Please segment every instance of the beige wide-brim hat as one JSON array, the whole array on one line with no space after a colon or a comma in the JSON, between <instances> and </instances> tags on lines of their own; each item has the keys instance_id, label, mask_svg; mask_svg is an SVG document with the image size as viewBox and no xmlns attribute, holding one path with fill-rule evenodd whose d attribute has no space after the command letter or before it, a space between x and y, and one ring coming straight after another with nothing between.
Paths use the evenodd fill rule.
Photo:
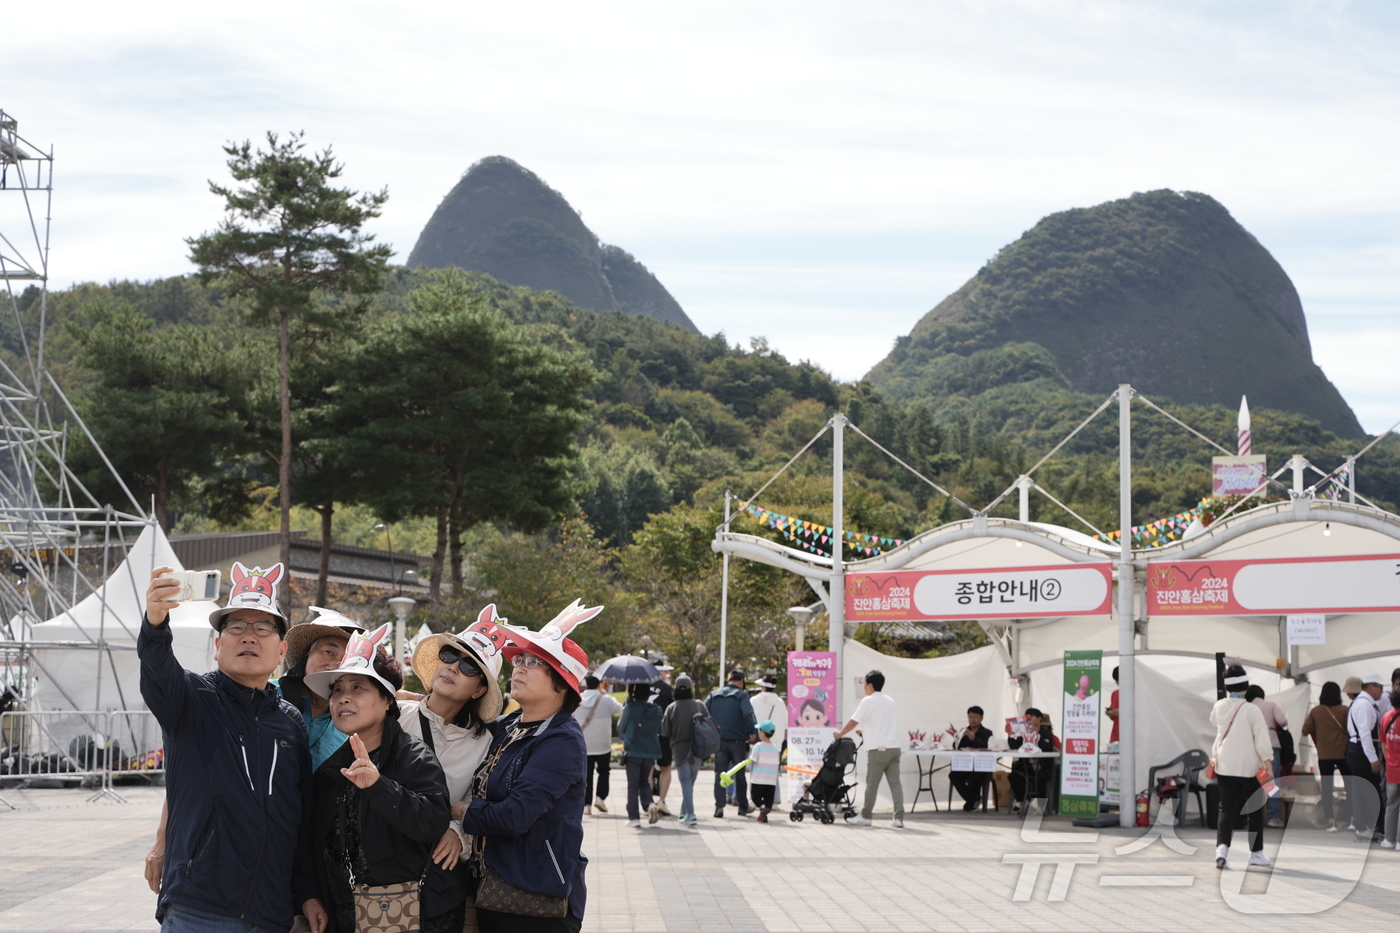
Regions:
<instances>
[{"instance_id":1,"label":"beige wide-brim hat","mask_svg":"<svg viewBox=\"0 0 1400 933\"><path fill-rule=\"evenodd\" d=\"M311 611L318 614L315 619L294 625L289 629L285 639L287 643L286 667L289 671L303 661L317 640L326 637L335 637L348 641L352 635L364 632L365 628L363 624L338 612L311 606Z\"/></svg>"},{"instance_id":2,"label":"beige wide-brim hat","mask_svg":"<svg viewBox=\"0 0 1400 933\"><path fill-rule=\"evenodd\" d=\"M504 705L504 697L497 677L501 664L498 659L494 665L488 663L479 652L459 637L448 634L433 634L424 638L415 646L411 665L426 691L430 691L440 663L439 652L444 645L471 659L482 672L488 690L478 701L477 714L483 722L491 723L500 716Z\"/></svg>"}]
</instances>

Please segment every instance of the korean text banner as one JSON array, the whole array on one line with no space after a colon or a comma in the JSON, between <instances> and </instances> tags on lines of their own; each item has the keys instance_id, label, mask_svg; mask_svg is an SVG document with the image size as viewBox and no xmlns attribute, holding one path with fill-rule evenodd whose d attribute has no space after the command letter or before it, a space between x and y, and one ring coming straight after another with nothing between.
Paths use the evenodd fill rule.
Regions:
<instances>
[{"instance_id":1,"label":"korean text banner","mask_svg":"<svg viewBox=\"0 0 1400 933\"><path fill-rule=\"evenodd\" d=\"M815 774L839 724L835 722L837 689L835 670L835 652L788 652L787 738L789 767Z\"/></svg>"},{"instance_id":2,"label":"korean text banner","mask_svg":"<svg viewBox=\"0 0 1400 933\"><path fill-rule=\"evenodd\" d=\"M1147 615L1271 615L1400 611L1400 554L1318 558L1149 562L1147 574Z\"/></svg>"},{"instance_id":3,"label":"korean text banner","mask_svg":"<svg viewBox=\"0 0 1400 933\"><path fill-rule=\"evenodd\" d=\"M1102 702L1101 683L1102 651L1070 651L1064 653L1064 694L1060 810L1061 815L1094 816L1099 813L1099 732Z\"/></svg>"},{"instance_id":4,"label":"korean text banner","mask_svg":"<svg viewBox=\"0 0 1400 933\"><path fill-rule=\"evenodd\" d=\"M1111 563L1095 563L970 570L946 570L848 574L846 580L847 620L851 622L992 618L1053 618L1078 615L1107 615L1111 610Z\"/></svg>"}]
</instances>

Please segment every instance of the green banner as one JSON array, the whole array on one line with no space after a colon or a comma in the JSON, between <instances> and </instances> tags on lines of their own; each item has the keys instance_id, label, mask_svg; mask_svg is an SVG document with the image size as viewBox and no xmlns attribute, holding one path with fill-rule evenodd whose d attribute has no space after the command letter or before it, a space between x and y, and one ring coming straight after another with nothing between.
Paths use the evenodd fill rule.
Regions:
<instances>
[{"instance_id":1,"label":"green banner","mask_svg":"<svg viewBox=\"0 0 1400 933\"><path fill-rule=\"evenodd\" d=\"M1096 816L1099 811L1099 730L1102 713L1101 677L1102 651L1066 651L1064 655L1064 702L1059 812L1063 815L1080 816Z\"/></svg>"}]
</instances>

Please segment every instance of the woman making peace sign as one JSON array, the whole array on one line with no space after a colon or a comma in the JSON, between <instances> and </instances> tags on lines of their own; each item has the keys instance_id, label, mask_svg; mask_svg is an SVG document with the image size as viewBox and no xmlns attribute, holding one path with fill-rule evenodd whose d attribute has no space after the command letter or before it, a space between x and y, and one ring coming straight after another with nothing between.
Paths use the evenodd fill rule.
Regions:
<instances>
[{"instance_id":1,"label":"woman making peace sign","mask_svg":"<svg viewBox=\"0 0 1400 933\"><path fill-rule=\"evenodd\" d=\"M355 933L357 905L385 903L384 896L365 897L364 888L406 884L410 903L416 900L419 920L408 927L426 933L459 933L463 926L465 886L460 873L447 872L429 858L442 833L450 812L444 773L431 749L399 727L395 693L402 684L402 673L380 645L388 637L390 626L352 638L339 669L307 675L305 684L329 700L333 724L350 737L315 773L312 839L319 883L330 917L328 933Z\"/></svg>"}]
</instances>

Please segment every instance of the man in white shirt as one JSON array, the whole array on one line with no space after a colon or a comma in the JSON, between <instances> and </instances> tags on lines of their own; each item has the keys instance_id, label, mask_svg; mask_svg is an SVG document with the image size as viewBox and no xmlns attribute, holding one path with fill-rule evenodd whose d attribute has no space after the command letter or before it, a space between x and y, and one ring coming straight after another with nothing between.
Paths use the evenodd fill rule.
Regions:
<instances>
[{"instance_id":1,"label":"man in white shirt","mask_svg":"<svg viewBox=\"0 0 1400 933\"><path fill-rule=\"evenodd\" d=\"M882 693L886 678L879 670L871 670L864 678L865 696L845 725L833 735L837 740L856 729L862 735L867 756L867 770L865 800L860 814L846 820L850 825L870 825L879 783L882 776L888 782L894 806L894 816L891 823L892 828L903 829L903 798L900 774L901 746L894 700Z\"/></svg>"},{"instance_id":2,"label":"man in white shirt","mask_svg":"<svg viewBox=\"0 0 1400 933\"><path fill-rule=\"evenodd\" d=\"M1383 836L1383 810L1380 806L1380 782L1381 759L1376 747L1377 703L1383 688L1379 673L1362 676L1362 691L1358 694L1348 710L1347 723L1348 741L1346 759L1352 775L1368 782L1374 790L1369 792L1362 786L1353 807L1354 822L1357 842Z\"/></svg>"},{"instance_id":3,"label":"man in white shirt","mask_svg":"<svg viewBox=\"0 0 1400 933\"><path fill-rule=\"evenodd\" d=\"M590 675L585 678L585 687L580 704L572 715L580 724L584 735L587 759L587 785L585 814L591 815L595 807L602 813L607 813L606 800L610 789L609 784L613 727L613 718L621 713L623 705L606 692L606 684L601 684L596 677ZM596 770L597 790L594 798L594 776Z\"/></svg>"}]
</instances>

